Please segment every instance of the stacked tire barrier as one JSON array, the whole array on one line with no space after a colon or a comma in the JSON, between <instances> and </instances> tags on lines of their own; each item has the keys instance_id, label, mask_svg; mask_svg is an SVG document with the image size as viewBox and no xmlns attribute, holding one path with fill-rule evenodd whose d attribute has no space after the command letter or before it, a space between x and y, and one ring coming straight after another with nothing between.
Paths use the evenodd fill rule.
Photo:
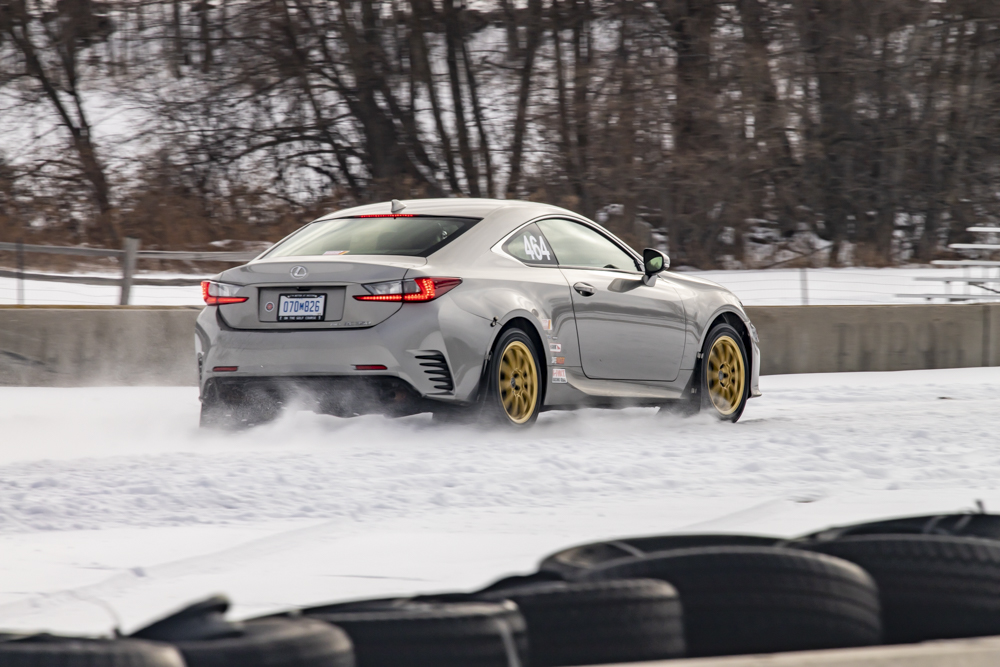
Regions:
<instances>
[{"instance_id":1,"label":"stacked tire barrier","mask_svg":"<svg viewBox=\"0 0 1000 667\"><path fill-rule=\"evenodd\" d=\"M622 539L572 547L545 558L534 574L506 578L476 592L333 603L240 622L227 620L228 600L217 596L189 606L123 639L92 639L0 634L0 666L26 667L552 667L849 648L1000 635L1000 515L958 514L905 518L829 529L791 540L749 535L674 535ZM1000 642L995 648L971 645L977 665L1000 655ZM840 663L835 664L907 664L881 661Z\"/></svg>"}]
</instances>

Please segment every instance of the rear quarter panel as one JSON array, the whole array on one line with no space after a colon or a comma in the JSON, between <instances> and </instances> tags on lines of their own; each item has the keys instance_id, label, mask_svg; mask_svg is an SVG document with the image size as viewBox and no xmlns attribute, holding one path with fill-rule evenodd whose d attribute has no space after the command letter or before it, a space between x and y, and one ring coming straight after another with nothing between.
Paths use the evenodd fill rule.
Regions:
<instances>
[{"instance_id":1,"label":"rear quarter panel","mask_svg":"<svg viewBox=\"0 0 1000 667\"><path fill-rule=\"evenodd\" d=\"M561 366L579 367L580 359L569 287L561 273L555 268L526 267L514 259L491 252L482 254L473 264L462 269L463 284L446 296L456 307L483 320L487 326L486 336L476 335L474 340L447 340L449 360L455 367L477 367L481 373L484 360L504 326L516 318L521 318L532 328L543 348L538 350L547 394L551 379L550 367L554 358L562 358ZM448 275L446 267L438 269L436 263L423 269L430 275ZM467 378L463 376L456 385L465 389ZM559 353L550 352L550 346L559 345Z\"/></svg>"}]
</instances>

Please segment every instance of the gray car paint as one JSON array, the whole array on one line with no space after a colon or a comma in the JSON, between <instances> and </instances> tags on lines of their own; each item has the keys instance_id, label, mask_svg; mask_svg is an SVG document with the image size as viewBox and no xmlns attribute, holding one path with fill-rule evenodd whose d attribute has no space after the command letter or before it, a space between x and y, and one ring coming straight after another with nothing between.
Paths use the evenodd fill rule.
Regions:
<instances>
[{"instance_id":1,"label":"gray car paint","mask_svg":"<svg viewBox=\"0 0 1000 667\"><path fill-rule=\"evenodd\" d=\"M663 374L655 376L634 371L656 350L656 331L641 345L641 359L620 358L626 369L615 378L590 377L584 371L570 279L584 278L602 285L611 299L613 280L636 281L642 274L621 272L605 282L601 277L608 272L530 267L501 251L502 242L524 225L547 216L565 217L590 225L642 260L617 238L593 222L559 207L528 202L477 199L407 200L405 213L483 217L481 222L427 258L376 256L288 257L268 259L267 252L246 265L220 273L214 280L240 286L238 294L250 297L244 304L206 307L198 318L196 342L202 390L212 376L243 377L394 375L409 383L424 397L447 402L468 403L476 398L485 361L503 326L516 319L535 333L543 348L560 349L559 353L541 350L545 406L568 406L603 399L667 400L679 398L687 385L711 323L726 312L751 325L738 299L723 287L692 276L663 271L652 288L663 310L664 339ZM264 290L335 289L344 289L344 308L340 320L296 323L261 322L259 294ZM464 281L458 288L429 303L384 303L355 301L352 296L363 292L362 283L422 276L458 276ZM443 353L454 377L455 391L443 394L433 387L415 356L433 350ZM389 203L378 203L337 212L320 219L390 212ZM751 391L759 396L759 348L755 341L749 351L752 358ZM627 318L649 320L654 316L648 302L627 307ZM356 364L384 364L387 371L364 372L353 369ZM552 369L565 368L567 383L552 383ZM621 329L609 328L609 349L627 350L614 344ZM305 279L292 279L290 270L303 265L309 272ZM237 366L238 372L214 373L213 367Z\"/></svg>"}]
</instances>

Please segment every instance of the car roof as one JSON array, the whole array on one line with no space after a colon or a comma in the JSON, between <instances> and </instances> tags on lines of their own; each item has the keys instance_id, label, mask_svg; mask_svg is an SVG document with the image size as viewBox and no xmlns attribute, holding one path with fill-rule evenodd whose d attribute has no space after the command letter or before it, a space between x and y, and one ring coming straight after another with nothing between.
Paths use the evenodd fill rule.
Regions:
<instances>
[{"instance_id":1,"label":"car roof","mask_svg":"<svg viewBox=\"0 0 1000 667\"><path fill-rule=\"evenodd\" d=\"M507 208L543 208L552 209L557 208L533 202L479 198L435 198L433 199L422 199L400 200L406 206L400 213L424 215L435 215L483 218L500 209ZM391 212L391 202L380 202L350 208L334 212L321 217L320 220L355 216L360 215L387 214Z\"/></svg>"},{"instance_id":2,"label":"car roof","mask_svg":"<svg viewBox=\"0 0 1000 667\"><path fill-rule=\"evenodd\" d=\"M444 198L430 199L401 200L405 207L400 213L411 214L456 216L481 218L510 203L503 200L488 199ZM328 214L321 219L352 217L358 215L387 214L391 212L391 202L380 202L372 204L358 206Z\"/></svg>"}]
</instances>

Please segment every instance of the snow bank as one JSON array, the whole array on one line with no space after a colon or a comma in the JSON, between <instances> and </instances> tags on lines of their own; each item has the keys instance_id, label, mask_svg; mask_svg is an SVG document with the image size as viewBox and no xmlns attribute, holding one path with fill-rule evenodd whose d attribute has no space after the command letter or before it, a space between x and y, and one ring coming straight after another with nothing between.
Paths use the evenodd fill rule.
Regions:
<instances>
[{"instance_id":1,"label":"snow bank","mask_svg":"<svg viewBox=\"0 0 1000 667\"><path fill-rule=\"evenodd\" d=\"M1000 508L1000 455L997 451L999 368L763 377L764 397L752 402L739 425L719 424L707 418L661 418L649 409L544 413L535 429L525 434L433 425L427 417L338 419L299 412L250 433L223 435L198 432L196 390L186 388L0 389L0 550L6 557L0 576L0 627L43 627L100 633L116 623L129 629L194 597L223 589L235 597L238 616L326 600L474 587L508 572L529 570L544 553L571 543L628 534L700 529L796 534L833 523L900 513L959 510L983 498L988 508Z\"/></svg>"}]
</instances>

